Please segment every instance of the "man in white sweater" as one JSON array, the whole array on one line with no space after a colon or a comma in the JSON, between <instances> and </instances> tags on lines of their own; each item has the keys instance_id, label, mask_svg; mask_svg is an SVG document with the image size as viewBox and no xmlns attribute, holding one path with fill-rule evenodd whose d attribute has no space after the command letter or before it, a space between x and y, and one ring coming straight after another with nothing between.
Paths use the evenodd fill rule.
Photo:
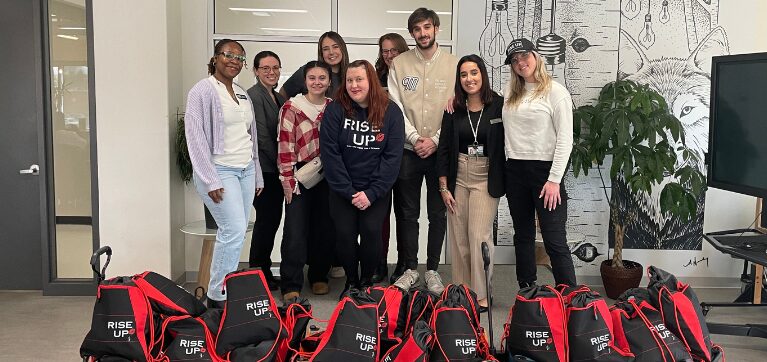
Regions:
<instances>
[{"instance_id":1,"label":"man in white sweater","mask_svg":"<svg viewBox=\"0 0 767 362\"><path fill-rule=\"evenodd\" d=\"M439 18L433 10L418 8L408 18L408 28L416 43L415 48L396 57L390 66L388 85L391 99L399 105L405 115L405 149L398 178L395 185L393 202L397 225L398 266L392 274L392 282L406 291L418 282L419 275L416 270L418 249L421 188L425 177L427 188L427 208L429 223L427 250L427 271L424 278L428 289L439 294L444 288L437 270L440 259L446 227L446 208L441 199L436 168L436 151L439 138L444 107L454 91L457 60L452 54L442 51L436 42L439 26Z\"/></svg>"}]
</instances>

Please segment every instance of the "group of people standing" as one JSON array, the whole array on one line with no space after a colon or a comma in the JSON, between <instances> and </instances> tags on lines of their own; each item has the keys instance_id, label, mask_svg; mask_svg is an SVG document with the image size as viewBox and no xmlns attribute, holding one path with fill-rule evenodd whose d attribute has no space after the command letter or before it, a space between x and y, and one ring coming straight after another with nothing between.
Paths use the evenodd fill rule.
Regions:
<instances>
[{"instance_id":1,"label":"group of people standing","mask_svg":"<svg viewBox=\"0 0 767 362\"><path fill-rule=\"evenodd\" d=\"M379 38L379 55L375 66L366 60L350 61L343 37L331 30L319 37L317 58L300 67L277 92L281 64L278 54L262 50L252 60L257 83L246 91L233 82L246 63L245 49L233 39L219 40L208 65L210 76L197 83L189 92L186 113L186 133L196 189L218 224L207 296L209 305L217 305L225 299L222 288L225 275L237 268L252 205L257 209L250 254L250 267L262 268L271 289L280 289L284 300L299 296L304 286L304 265L308 265L307 277L313 294L328 294L328 275L332 266L342 266L346 279L344 291L384 281L388 275L389 217L393 205L396 222L397 261L389 282L405 290L418 284L419 223L422 183L426 182L428 226L425 284L435 294L445 288L438 270L446 230L449 241L453 283L466 283L476 292L481 306L488 306L480 244L488 241L492 255L492 230L500 196L507 196L514 227L517 279L521 288L536 283L534 255L537 219L556 282L575 285L574 267L566 241L567 193L561 185L572 145L572 101L567 89L552 80L533 43L524 38L509 43L506 61L512 72L504 97L492 91L483 59L473 54L458 59L440 48L436 41L440 23L436 12L420 7L408 18L408 29L417 46L410 51L404 38L392 32ZM285 205L279 281L272 275L270 257Z\"/></svg>"}]
</instances>

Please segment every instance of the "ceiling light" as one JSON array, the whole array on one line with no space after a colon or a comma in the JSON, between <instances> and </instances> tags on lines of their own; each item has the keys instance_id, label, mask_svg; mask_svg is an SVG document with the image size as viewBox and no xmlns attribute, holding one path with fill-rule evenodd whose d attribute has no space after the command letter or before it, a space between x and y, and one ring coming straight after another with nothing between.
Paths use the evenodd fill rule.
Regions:
<instances>
[{"instance_id":1,"label":"ceiling light","mask_svg":"<svg viewBox=\"0 0 767 362\"><path fill-rule=\"evenodd\" d=\"M308 10L298 9L275 9L253 8L245 8L231 7L228 9L232 11L253 12L263 12L286 13L308 13Z\"/></svg>"},{"instance_id":2,"label":"ceiling light","mask_svg":"<svg viewBox=\"0 0 767 362\"><path fill-rule=\"evenodd\" d=\"M60 27L57 29L64 30L86 30L86 28L84 27Z\"/></svg>"},{"instance_id":3,"label":"ceiling light","mask_svg":"<svg viewBox=\"0 0 767 362\"><path fill-rule=\"evenodd\" d=\"M307 32L320 32L321 30L316 29L296 28L280 28L262 27L261 30L270 31L286 31Z\"/></svg>"},{"instance_id":4,"label":"ceiling light","mask_svg":"<svg viewBox=\"0 0 767 362\"><path fill-rule=\"evenodd\" d=\"M251 14L255 16L263 17L267 17L272 16L268 13L264 12L252 12Z\"/></svg>"},{"instance_id":5,"label":"ceiling light","mask_svg":"<svg viewBox=\"0 0 767 362\"><path fill-rule=\"evenodd\" d=\"M56 36L58 37L71 40L79 40L79 38L75 36L59 34Z\"/></svg>"},{"instance_id":6,"label":"ceiling light","mask_svg":"<svg viewBox=\"0 0 767 362\"><path fill-rule=\"evenodd\" d=\"M413 10L387 10L386 13L395 14L412 14ZM452 12L443 12L437 11L436 14L441 15L452 15Z\"/></svg>"}]
</instances>

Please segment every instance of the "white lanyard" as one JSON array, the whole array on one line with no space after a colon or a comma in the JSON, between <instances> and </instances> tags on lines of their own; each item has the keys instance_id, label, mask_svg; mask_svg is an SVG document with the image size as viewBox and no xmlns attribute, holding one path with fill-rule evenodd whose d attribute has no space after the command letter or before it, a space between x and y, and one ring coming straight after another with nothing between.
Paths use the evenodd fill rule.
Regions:
<instances>
[{"instance_id":1,"label":"white lanyard","mask_svg":"<svg viewBox=\"0 0 767 362\"><path fill-rule=\"evenodd\" d=\"M477 122L476 129L472 123L469 110L468 101L466 103L467 116L472 133L473 133L474 141L473 145L476 146L478 145L478 132L480 123L484 108L484 103L483 105Z\"/></svg>"}]
</instances>

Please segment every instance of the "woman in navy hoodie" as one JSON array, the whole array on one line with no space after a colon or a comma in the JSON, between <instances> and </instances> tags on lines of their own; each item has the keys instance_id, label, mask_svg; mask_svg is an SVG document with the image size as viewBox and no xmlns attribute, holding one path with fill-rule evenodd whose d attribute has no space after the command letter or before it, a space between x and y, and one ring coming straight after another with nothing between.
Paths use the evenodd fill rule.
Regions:
<instances>
[{"instance_id":1,"label":"woman in navy hoodie","mask_svg":"<svg viewBox=\"0 0 767 362\"><path fill-rule=\"evenodd\" d=\"M381 240L383 220L390 204L391 189L398 175L404 144L404 118L398 106L389 100L376 75L374 67L367 60L358 60L349 64L343 77L345 84L339 91L334 102L327 106L322 122L320 137L321 158L324 169L324 174L330 188L329 207L337 232L337 258L344 268L347 277L346 286L341 296L351 287L365 287L371 285L371 278L381 256Z\"/></svg>"}]
</instances>

